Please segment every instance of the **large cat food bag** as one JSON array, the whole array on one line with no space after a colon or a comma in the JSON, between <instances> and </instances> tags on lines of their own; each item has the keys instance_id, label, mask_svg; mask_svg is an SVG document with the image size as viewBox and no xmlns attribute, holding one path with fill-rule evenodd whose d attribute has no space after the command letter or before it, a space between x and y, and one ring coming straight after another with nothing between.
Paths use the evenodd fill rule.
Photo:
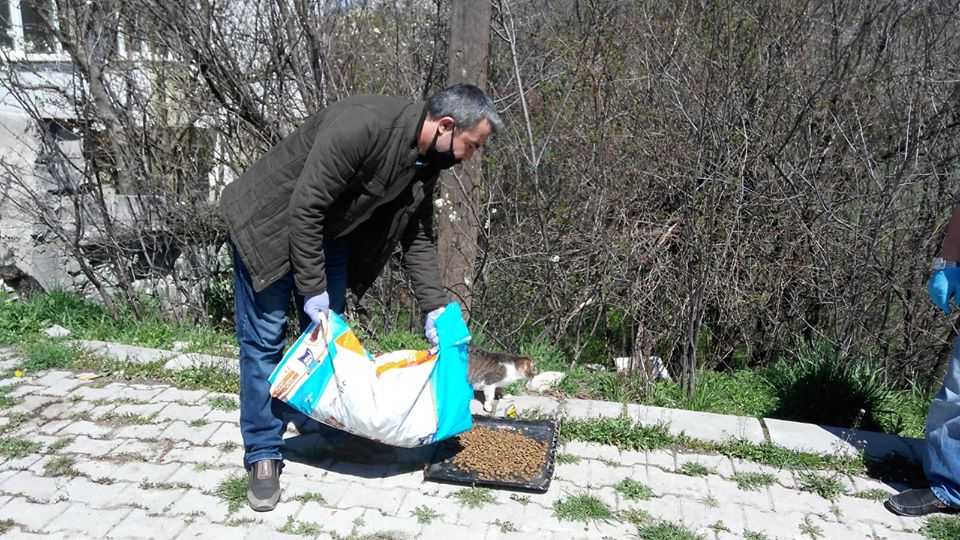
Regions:
<instances>
[{"instance_id":1,"label":"large cat food bag","mask_svg":"<svg viewBox=\"0 0 960 540\"><path fill-rule=\"evenodd\" d=\"M372 356L362 346L354 333L342 318L331 311L326 325L313 323L287 352L270 377L272 396L286 402L299 411L323 423L351 433L391 445L406 447L422 446L454 436L473 427L470 407L473 391L467 379L467 346L470 336L458 304L450 303L436 321L440 347L428 350L403 350Z\"/></svg>"}]
</instances>

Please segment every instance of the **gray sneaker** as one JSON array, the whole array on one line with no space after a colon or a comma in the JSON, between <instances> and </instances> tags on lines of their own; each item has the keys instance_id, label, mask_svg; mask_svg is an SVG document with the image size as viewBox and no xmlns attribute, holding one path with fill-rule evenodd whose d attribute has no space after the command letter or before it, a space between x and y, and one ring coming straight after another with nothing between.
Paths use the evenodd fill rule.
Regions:
<instances>
[{"instance_id":1,"label":"gray sneaker","mask_svg":"<svg viewBox=\"0 0 960 540\"><path fill-rule=\"evenodd\" d=\"M261 512L273 510L276 506L280 496L279 476L280 472L278 467L279 461L267 459L253 463L249 472L247 487L247 497L250 507L255 511Z\"/></svg>"}]
</instances>

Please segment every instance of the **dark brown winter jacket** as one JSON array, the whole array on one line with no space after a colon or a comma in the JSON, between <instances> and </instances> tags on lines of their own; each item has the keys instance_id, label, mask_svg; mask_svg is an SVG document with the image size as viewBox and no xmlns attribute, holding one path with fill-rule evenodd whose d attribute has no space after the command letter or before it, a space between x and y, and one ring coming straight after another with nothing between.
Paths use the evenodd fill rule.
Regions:
<instances>
[{"instance_id":1,"label":"dark brown winter jacket","mask_svg":"<svg viewBox=\"0 0 960 540\"><path fill-rule=\"evenodd\" d=\"M339 101L308 118L303 125L272 148L245 173L225 188L219 201L231 238L249 271L255 291L260 291L292 270L297 290L304 295L326 291L323 242L343 236L349 243L348 284L358 298L370 287L399 243L406 268L422 310L428 311L448 303L442 288L433 228L432 195L439 171L414 165L418 152L418 137L426 112L425 103L411 103L396 98L381 96L356 96Z\"/></svg>"}]
</instances>

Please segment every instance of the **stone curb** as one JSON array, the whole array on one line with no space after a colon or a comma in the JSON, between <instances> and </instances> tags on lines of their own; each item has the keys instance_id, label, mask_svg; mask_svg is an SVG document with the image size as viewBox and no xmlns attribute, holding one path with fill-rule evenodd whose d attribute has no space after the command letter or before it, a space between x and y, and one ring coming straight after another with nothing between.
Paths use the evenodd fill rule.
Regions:
<instances>
[{"instance_id":1,"label":"stone curb","mask_svg":"<svg viewBox=\"0 0 960 540\"><path fill-rule=\"evenodd\" d=\"M718 443L734 440L745 440L755 444L770 443L795 451L852 457L862 450L869 457L880 458L893 453L913 462L921 463L924 446L924 440L890 434L766 418L760 419L749 417L657 407L635 404L623 404L597 400L563 399L533 395L506 396L497 403L495 415L501 416L513 405L519 413L538 413L584 420L625 415L642 424L661 424L673 435L683 434L695 439ZM185 353L100 341L74 340L70 342L92 353L122 361L141 364L164 360L164 368L176 371L192 368L211 367L239 375L239 364L235 359L195 353ZM472 401L472 411L476 414L484 414L478 401Z\"/></svg>"}]
</instances>

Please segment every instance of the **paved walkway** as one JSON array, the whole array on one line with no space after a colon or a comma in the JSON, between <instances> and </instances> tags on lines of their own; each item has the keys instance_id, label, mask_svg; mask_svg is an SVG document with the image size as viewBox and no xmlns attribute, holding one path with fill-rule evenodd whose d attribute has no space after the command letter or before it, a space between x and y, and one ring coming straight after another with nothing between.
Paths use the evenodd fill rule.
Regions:
<instances>
[{"instance_id":1,"label":"paved walkway","mask_svg":"<svg viewBox=\"0 0 960 540\"><path fill-rule=\"evenodd\" d=\"M477 508L464 504L460 486L423 482L424 452L406 452L385 464L357 464L346 460L288 461L281 479L283 490L281 503L273 513L253 513L245 505L233 510L217 492L227 486L244 486L236 396L178 389L164 384L135 384L87 377L70 371L51 371L0 380L15 402L0 411L0 452L19 450L26 456L0 462L0 530L10 538L222 538L517 539L634 538L638 529L629 520L645 511L653 521L680 524L708 539L757 538L897 539L918 538L923 519L899 519L862 493L900 489L869 478L832 475L843 483L846 493L831 501L802 489L798 473L715 455L700 455L668 451L620 452L616 447L572 442L560 449L568 458L557 464L554 480L546 495L491 491L492 500ZM807 447L827 445L838 453L863 444L862 439L815 426L769 423L735 417L631 406L627 412L640 420L666 422L672 430L707 439L735 436ZM563 404L544 398L519 397L512 400L519 410L562 408L565 415L586 418L623 414L624 407L616 404L572 400ZM605 503L614 516L604 521L578 522L556 518L554 502L573 502L579 495L592 495ZM616 488L626 477L650 487L654 495L646 500L631 499ZM741 490L734 475L751 472L770 473L775 484ZM917 442L866 436L877 449L889 447L910 456ZM678 472L688 463L700 463L711 472L704 477ZM0 350L0 369L18 363L10 350Z\"/></svg>"}]
</instances>

